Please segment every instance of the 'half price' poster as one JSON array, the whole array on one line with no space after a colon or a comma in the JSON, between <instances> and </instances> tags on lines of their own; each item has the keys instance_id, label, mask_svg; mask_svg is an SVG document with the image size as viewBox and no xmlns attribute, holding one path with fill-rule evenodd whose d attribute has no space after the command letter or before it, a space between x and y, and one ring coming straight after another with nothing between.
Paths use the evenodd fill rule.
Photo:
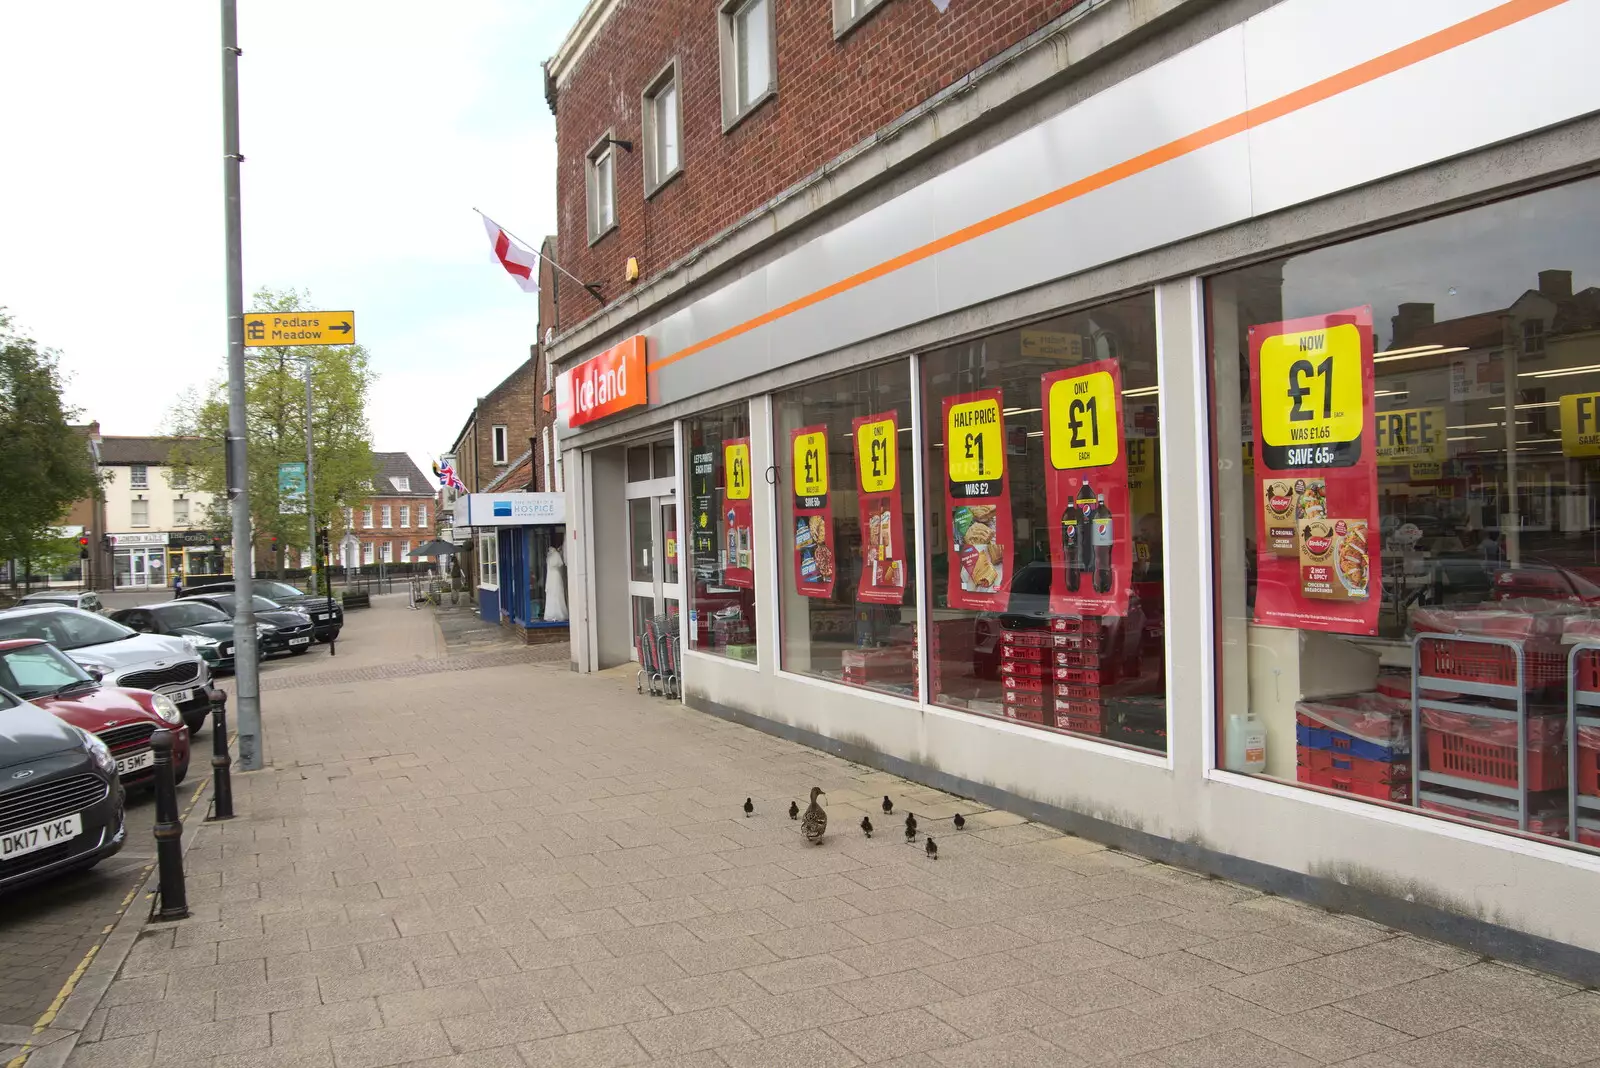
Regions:
<instances>
[{"instance_id":1,"label":"'half price' poster","mask_svg":"<svg viewBox=\"0 0 1600 1068\"><path fill-rule=\"evenodd\" d=\"M724 495L725 543L721 551L724 558L723 583L729 587L753 589L753 538L752 527L750 438L727 439L723 444Z\"/></svg>"},{"instance_id":2,"label":"'half price' poster","mask_svg":"<svg viewBox=\"0 0 1600 1068\"><path fill-rule=\"evenodd\" d=\"M1002 391L993 389L944 398L943 407L946 478L945 495L951 540L948 555L948 603L952 607L980 610L1004 610L1007 606L1012 554L1012 524L1007 473Z\"/></svg>"},{"instance_id":3,"label":"'half price' poster","mask_svg":"<svg viewBox=\"0 0 1600 1068\"><path fill-rule=\"evenodd\" d=\"M1370 306L1249 328L1252 391L1257 403L1255 430L1256 474L1247 490L1255 499L1258 580L1253 619L1260 624L1374 636L1382 595L1377 512L1377 449L1374 432L1372 319Z\"/></svg>"},{"instance_id":4,"label":"'half price' poster","mask_svg":"<svg viewBox=\"0 0 1600 1068\"><path fill-rule=\"evenodd\" d=\"M832 597L836 567L829 485L827 425L822 424L799 428L791 433L791 481L794 488L794 532L793 541L796 588L800 595L826 599Z\"/></svg>"},{"instance_id":5,"label":"'half price' poster","mask_svg":"<svg viewBox=\"0 0 1600 1068\"><path fill-rule=\"evenodd\" d=\"M1122 419L1122 386L1118 361L1110 358L1043 375L1041 379L1048 515L1058 519L1049 541L1056 577L1051 586L1050 610L1060 614L1121 616L1127 613L1132 570L1127 462Z\"/></svg>"},{"instance_id":6,"label":"'half price' poster","mask_svg":"<svg viewBox=\"0 0 1600 1068\"><path fill-rule=\"evenodd\" d=\"M862 602L899 605L904 600L908 554L905 533L898 461L898 428L895 412L886 412L856 418L852 424L858 486L858 508L864 557L862 574L857 591L857 599Z\"/></svg>"}]
</instances>

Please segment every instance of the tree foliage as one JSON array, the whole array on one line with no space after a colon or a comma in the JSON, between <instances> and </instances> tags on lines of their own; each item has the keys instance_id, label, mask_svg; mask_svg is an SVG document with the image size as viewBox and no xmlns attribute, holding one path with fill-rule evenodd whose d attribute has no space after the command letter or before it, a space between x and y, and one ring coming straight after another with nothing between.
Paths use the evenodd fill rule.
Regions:
<instances>
[{"instance_id":1,"label":"tree foliage","mask_svg":"<svg viewBox=\"0 0 1600 1068\"><path fill-rule=\"evenodd\" d=\"M275 534L281 549L301 549L307 546L308 531L304 513L279 513L278 464L306 460L304 365L311 363L313 444L314 510L319 526L328 525L336 509L366 498L377 472L366 414L367 395L375 379L366 350L361 345L258 348L247 350L246 381L248 472L253 528L258 541ZM191 487L215 495L207 526L220 532L229 529L224 438L228 425L226 379L214 382L203 391L190 390L179 398L169 417L169 430L180 438L169 460L175 468L186 469ZM308 293L263 289L255 293L252 309L285 312L311 309Z\"/></svg>"},{"instance_id":2,"label":"tree foliage","mask_svg":"<svg viewBox=\"0 0 1600 1068\"><path fill-rule=\"evenodd\" d=\"M58 355L29 338L13 335L11 321L0 308L0 458L0 559L28 560L45 556L60 538L56 530L74 502L95 495L98 486L86 436L68 424L77 413L64 405Z\"/></svg>"}]
</instances>

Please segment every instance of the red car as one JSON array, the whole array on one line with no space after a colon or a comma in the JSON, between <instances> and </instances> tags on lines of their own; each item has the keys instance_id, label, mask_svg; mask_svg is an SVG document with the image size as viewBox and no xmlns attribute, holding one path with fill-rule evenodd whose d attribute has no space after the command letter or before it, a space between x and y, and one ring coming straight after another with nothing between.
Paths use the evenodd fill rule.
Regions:
<instances>
[{"instance_id":1,"label":"red car","mask_svg":"<svg viewBox=\"0 0 1600 1068\"><path fill-rule=\"evenodd\" d=\"M0 640L0 689L99 737L111 751L120 780L127 786L146 784L153 778L154 754L148 740L158 728L175 731L173 757L175 780L182 782L190 761L190 738L181 713L168 697L151 691L104 686L51 644L37 639Z\"/></svg>"}]
</instances>

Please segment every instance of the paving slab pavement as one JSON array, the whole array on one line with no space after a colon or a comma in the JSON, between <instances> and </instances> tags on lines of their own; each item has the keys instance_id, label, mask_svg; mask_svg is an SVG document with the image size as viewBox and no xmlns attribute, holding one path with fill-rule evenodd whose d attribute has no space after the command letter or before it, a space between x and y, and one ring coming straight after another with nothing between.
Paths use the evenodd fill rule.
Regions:
<instances>
[{"instance_id":1,"label":"paving slab pavement","mask_svg":"<svg viewBox=\"0 0 1600 1068\"><path fill-rule=\"evenodd\" d=\"M584 677L530 655L518 661L267 688L270 769L233 779L239 820L191 829L192 919L140 929L72 1047L68 1066L515 1068L626 1065L690 1068L887 1065L903 1068L1114 1065L1525 1066L1595 1064L1600 995L1520 968L1129 855L668 702L636 695L628 670ZM829 831L821 845L807 845L785 811L815 784L827 791ZM941 845L937 862L902 837L908 808ZM869 841L855 825L866 813L879 828ZM885 792L898 802L893 818L878 810Z\"/></svg>"}]
</instances>

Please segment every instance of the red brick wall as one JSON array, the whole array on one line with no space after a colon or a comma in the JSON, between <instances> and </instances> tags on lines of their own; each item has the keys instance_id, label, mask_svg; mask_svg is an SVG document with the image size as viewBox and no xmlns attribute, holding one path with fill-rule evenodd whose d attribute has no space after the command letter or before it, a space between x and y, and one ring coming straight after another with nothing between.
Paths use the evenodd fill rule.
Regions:
<instances>
[{"instance_id":1,"label":"red brick wall","mask_svg":"<svg viewBox=\"0 0 1600 1068\"><path fill-rule=\"evenodd\" d=\"M724 135L722 126L717 4L712 0L623 0L560 89L556 114L558 149L558 261L585 281L600 281L608 303L628 291L623 272L628 257L638 257L642 282L792 184L1083 0L955 0L943 15L927 0L885 0L881 7L836 42L830 0L776 0L777 93ZM640 119L641 92L674 55L678 62L683 133L683 172L648 200L644 200ZM617 229L588 246L585 165L588 151L609 127L616 138L635 142L632 154L616 150ZM572 326L601 307L574 285L561 293L560 327Z\"/></svg>"}]
</instances>

